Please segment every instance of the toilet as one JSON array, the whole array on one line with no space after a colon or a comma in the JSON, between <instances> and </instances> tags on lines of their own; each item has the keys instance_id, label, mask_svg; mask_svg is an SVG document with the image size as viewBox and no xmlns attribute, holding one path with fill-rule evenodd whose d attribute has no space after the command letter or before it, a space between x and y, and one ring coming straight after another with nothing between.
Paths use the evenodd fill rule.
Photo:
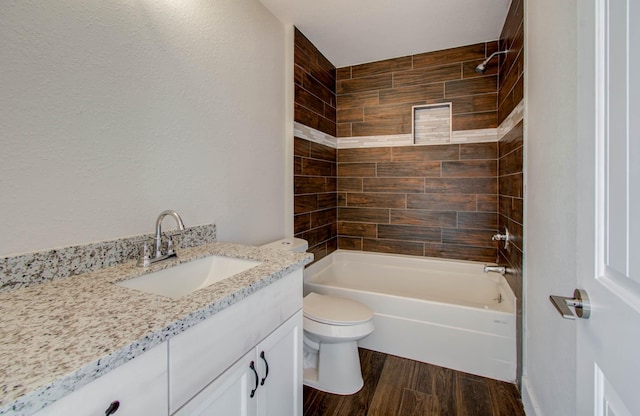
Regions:
<instances>
[{"instance_id":1,"label":"toilet","mask_svg":"<svg viewBox=\"0 0 640 416\"><path fill-rule=\"evenodd\" d=\"M303 381L306 385L325 392L343 395L349 395L357 392L364 386L357 347L357 342L373 332L374 326L372 321L373 313L368 307L354 300L311 292L303 298L303 340L304 364ZM304 239L288 238L261 246L300 252L305 252L309 245Z\"/></svg>"}]
</instances>

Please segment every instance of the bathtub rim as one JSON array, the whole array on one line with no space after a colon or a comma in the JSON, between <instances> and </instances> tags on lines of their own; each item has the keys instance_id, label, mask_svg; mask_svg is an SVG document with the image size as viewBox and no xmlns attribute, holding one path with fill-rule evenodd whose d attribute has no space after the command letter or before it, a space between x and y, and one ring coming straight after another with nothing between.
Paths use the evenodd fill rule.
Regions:
<instances>
[{"instance_id":1,"label":"bathtub rim","mask_svg":"<svg viewBox=\"0 0 640 416\"><path fill-rule=\"evenodd\" d=\"M338 249L328 255L306 267L303 276L305 286L308 281L328 267L333 264L339 263L342 257L365 258L383 258L388 260L412 263L427 262L435 263L440 266L461 266L466 269L482 268L485 264L490 265L497 265L494 263L489 263L465 260L460 260L434 257L372 252ZM512 315L516 315L517 299L505 276L498 274L487 274L484 278L495 281L498 285L499 289L499 293L503 296L503 301L506 307L500 308L482 307L459 303L454 303L436 299L428 299L413 297L408 298L419 301L441 304L455 304L455 306L475 311L487 311ZM380 295L380 292L336 286L348 291L361 291L367 293ZM397 298L407 298L407 296L385 293L384 296L391 296ZM309 285L318 284L309 281ZM304 294L307 294L306 285Z\"/></svg>"}]
</instances>

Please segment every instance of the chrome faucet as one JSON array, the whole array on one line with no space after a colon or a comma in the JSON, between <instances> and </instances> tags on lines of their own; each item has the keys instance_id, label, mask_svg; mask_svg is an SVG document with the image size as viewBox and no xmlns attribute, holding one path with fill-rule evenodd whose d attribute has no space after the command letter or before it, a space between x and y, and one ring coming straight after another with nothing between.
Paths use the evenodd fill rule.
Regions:
<instances>
[{"instance_id":1,"label":"chrome faucet","mask_svg":"<svg viewBox=\"0 0 640 416\"><path fill-rule=\"evenodd\" d=\"M156 262L176 256L171 239L167 239L166 248L165 252L162 251L162 231L161 226L163 219L167 216L172 216L176 221L179 230L183 231L185 228L183 221L177 212L173 210L164 210L158 217L156 221L156 234L154 240L154 248L153 253L150 257L146 243L143 246L143 254L138 262L138 266L142 267L146 267Z\"/></svg>"},{"instance_id":2,"label":"chrome faucet","mask_svg":"<svg viewBox=\"0 0 640 416\"><path fill-rule=\"evenodd\" d=\"M505 266L493 266L485 265L483 270L485 274L486 273L493 272L503 274L501 275L505 275L507 270Z\"/></svg>"}]
</instances>

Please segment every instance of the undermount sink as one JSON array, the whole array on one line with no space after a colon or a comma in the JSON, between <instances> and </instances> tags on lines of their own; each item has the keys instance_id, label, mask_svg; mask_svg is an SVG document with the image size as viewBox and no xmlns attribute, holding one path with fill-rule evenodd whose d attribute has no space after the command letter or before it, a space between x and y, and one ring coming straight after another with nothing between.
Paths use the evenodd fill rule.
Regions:
<instances>
[{"instance_id":1,"label":"undermount sink","mask_svg":"<svg viewBox=\"0 0 640 416\"><path fill-rule=\"evenodd\" d=\"M116 282L117 285L175 299L179 298L232 276L250 269L262 263L257 261L220 256L215 255L185 263L169 268L127 280Z\"/></svg>"}]
</instances>

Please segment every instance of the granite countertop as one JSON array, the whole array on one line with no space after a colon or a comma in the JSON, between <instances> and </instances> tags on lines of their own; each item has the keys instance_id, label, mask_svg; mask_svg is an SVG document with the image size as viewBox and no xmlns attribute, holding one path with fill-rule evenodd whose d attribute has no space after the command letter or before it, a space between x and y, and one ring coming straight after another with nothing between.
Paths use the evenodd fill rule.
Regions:
<instances>
[{"instance_id":1,"label":"granite countertop","mask_svg":"<svg viewBox=\"0 0 640 416\"><path fill-rule=\"evenodd\" d=\"M140 268L133 262L92 272L60 279L0 294L0 414L29 415L164 341L209 317L312 261L312 255L225 243L212 243L201 246L177 250L178 258L155 264L146 269ZM213 254L262 261L260 265L176 300L118 286L113 283Z\"/></svg>"}]
</instances>

